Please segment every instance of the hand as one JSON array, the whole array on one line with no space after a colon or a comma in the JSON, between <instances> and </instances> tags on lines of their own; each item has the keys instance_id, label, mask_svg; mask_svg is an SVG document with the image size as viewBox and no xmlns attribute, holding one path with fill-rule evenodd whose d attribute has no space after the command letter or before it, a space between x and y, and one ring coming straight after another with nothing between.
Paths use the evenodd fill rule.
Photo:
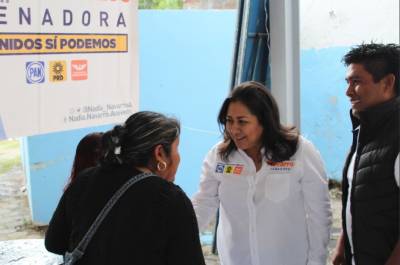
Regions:
<instances>
[{"instance_id":1,"label":"hand","mask_svg":"<svg viewBox=\"0 0 400 265\"><path fill-rule=\"evenodd\" d=\"M337 241L337 243L333 254L331 258L332 260L332 264L335 265L343 265L345 264L344 249L344 236L343 231L342 231Z\"/></svg>"},{"instance_id":2,"label":"hand","mask_svg":"<svg viewBox=\"0 0 400 265\"><path fill-rule=\"evenodd\" d=\"M391 255L386 263L386 265L395 265L400 264L400 240L399 240L396 245L394 250L393 250Z\"/></svg>"},{"instance_id":3,"label":"hand","mask_svg":"<svg viewBox=\"0 0 400 265\"><path fill-rule=\"evenodd\" d=\"M335 265L344 265L344 253L339 253L335 248L334 253L331 258L332 260L332 264Z\"/></svg>"}]
</instances>

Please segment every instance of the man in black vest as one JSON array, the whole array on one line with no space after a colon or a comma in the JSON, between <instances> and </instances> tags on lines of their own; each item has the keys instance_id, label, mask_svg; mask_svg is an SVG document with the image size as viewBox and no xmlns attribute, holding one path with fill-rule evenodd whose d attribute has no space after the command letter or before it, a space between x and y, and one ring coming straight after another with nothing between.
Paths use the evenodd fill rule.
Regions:
<instances>
[{"instance_id":1,"label":"man in black vest","mask_svg":"<svg viewBox=\"0 0 400 265\"><path fill-rule=\"evenodd\" d=\"M332 259L334 265L400 265L399 214L399 111L400 102L399 91L399 76L400 46L396 44L376 44L372 43L360 45L352 49L344 56L343 60L347 68L346 80L348 84L346 94L350 100L352 108L350 114L353 127L353 142L344 167L342 186L343 195L342 224L343 228Z\"/></svg>"}]
</instances>

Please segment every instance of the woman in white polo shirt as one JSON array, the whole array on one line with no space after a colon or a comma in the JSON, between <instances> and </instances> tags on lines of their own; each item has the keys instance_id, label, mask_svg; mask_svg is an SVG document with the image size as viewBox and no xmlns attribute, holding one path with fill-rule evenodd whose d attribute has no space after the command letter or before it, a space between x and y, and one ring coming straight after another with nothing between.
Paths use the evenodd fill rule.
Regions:
<instances>
[{"instance_id":1,"label":"woman in white polo shirt","mask_svg":"<svg viewBox=\"0 0 400 265\"><path fill-rule=\"evenodd\" d=\"M278 107L276 102L270 93L262 84L250 81L239 85L223 103L217 120L224 132L224 140L213 147L204 159L199 189L192 200L201 231L206 227L219 207L220 211L217 235L217 244L221 265L325 265L331 225L331 213L327 182L323 163L319 154L311 142L300 136L294 127L286 127L280 123Z\"/></svg>"}]
</instances>

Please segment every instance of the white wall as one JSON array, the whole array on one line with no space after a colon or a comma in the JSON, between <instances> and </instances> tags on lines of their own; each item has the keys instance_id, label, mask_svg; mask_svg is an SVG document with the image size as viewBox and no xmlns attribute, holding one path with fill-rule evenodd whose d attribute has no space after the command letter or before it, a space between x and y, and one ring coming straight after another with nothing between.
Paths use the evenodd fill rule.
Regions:
<instances>
[{"instance_id":1,"label":"white wall","mask_svg":"<svg viewBox=\"0 0 400 265\"><path fill-rule=\"evenodd\" d=\"M329 177L339 180L342 178L342 167L352 139L351 126L349 116L350 103L345 93L347 87L345 80L346 68L341 61L343 57L352 46L373 41L377 43L399 43L399 0L300 0L300 44L301 50L300 57L300 82L301 130L302 134L312 141L320 151L324 159Z\"/></svg>"},{"instance_id":2,"label":"white wall","mask_svg":"<svg viewBox=\"0 0 400 265\"><path fill-rule=\"evenodd\" d=\"M372 41L376 42L391 43L399 43L399 0L300 0L300 37L301 49L320 48L325 48L343 46L349 46L364 42L368 43Z\"/></svg>"}]
</instances>

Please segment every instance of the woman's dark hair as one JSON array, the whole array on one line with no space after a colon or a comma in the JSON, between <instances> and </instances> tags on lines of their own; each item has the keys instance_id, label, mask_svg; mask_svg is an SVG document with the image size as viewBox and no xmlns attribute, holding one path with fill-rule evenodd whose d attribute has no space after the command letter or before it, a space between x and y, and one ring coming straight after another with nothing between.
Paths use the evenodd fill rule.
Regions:
<instances>
[{"instance_id":1,"label":"woman's dark hair","mask_svg":"<svg viewBox=\"0 0 400 265\"><path fill-rule=\"evenodd\" d=\"M148 111L140 111L130 116L123 125L117 125L111 130L105 133L103 137L103 145L105 150L105 154L102 163L108 165L126 164L132 166L148 166L153 156L154 147L161 144L168 156L170 155L172 143L179 137L180 131L180 125L178 120L171 118L159 113Z\"/></svg>"},{"instance_id":2,"label":"woman's dark hair","mask_svg":"<svg viewBox=\"0 0 400 265\"><path fill-rule=\"evenodd\" d=\"M220 154L222 158L226 160L233 150L238 149L226 129L226 119L229 106L231 102L239 102L245 105L253 115L255 115L263 128L262 141L262 145L265 149L265 156L266 158L275 162L287 160L296 152L299 133L295 127L287 127L281 124L280 121L279 110L276 102L272 95L266 87L260 83L252 81L245 82L235 87L231 94L223 103L218 116L218 122L221 130L224 136L224 144L220 149Z\"/></svg>"},{"instance_id":3,"label":"woman's dark hair","mask_svg":"<svg viewBox=\"0 0 400 265\"><path fill-rule=\"evenodd\" d=\"M65 189L75 180L77 175L83 170L87 168L95 166L98 164L103 153L102 150L102 139L103 133L99 132L91 133L83 137L79 142L77 146L73 163L70 176Z\"/></svg>"}]
</instances>

